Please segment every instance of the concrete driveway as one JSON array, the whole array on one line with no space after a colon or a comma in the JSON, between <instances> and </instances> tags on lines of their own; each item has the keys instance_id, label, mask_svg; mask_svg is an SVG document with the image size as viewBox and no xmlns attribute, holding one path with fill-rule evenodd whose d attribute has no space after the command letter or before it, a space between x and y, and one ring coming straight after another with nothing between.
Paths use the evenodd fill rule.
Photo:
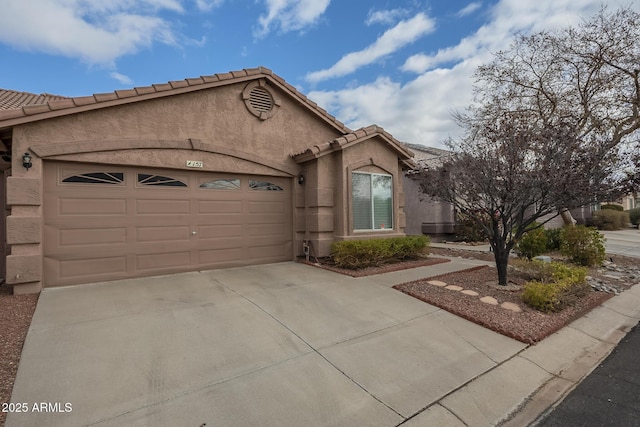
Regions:
<instances>
[{"instance_id":1,"label":"concrete driveway","mask_svg":"<svg viewBox=\"0 0 640 427\"><path fill-rule=\"evenodd\" d=\"M27 403L28 413L9 413L6 426L334 426L396 426L521 351L526 346L389 288L391 284L433 274L435 268L450 268L445 264L356 279L293 262L43 290L28 336L12 397L13 403ZM47 403L45 412L34 412L33 404Z\"/></svg>"}]
</instances>

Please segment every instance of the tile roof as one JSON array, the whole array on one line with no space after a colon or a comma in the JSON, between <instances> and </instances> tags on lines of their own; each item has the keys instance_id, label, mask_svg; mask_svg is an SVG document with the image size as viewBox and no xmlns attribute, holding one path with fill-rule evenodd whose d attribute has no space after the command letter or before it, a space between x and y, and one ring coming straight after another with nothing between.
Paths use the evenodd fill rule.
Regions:
<instances>
[{"instance_id":1,"label":"tile roof","mask_svg":"<svg viewBox=\"0 0 640 427\"><path fill-rule=\"evenodd\" d=\"M424 153L430 155L431 157L435 156L437 157L451 155L451 151L446 150L434 147L427 146L419 144L405 143L404 145L408 147L413 151L416 152L416 151Z\"/></svg>"},{"instance_id":2,"label":"tile roof","mask_svg":"<svg viewBox=\"0 0 640 427\"><path fill-rule=\"evenodd\" d=\"M40 95L27 92L23 92L11 90L0 89L0 110L7 110L18 109L27 105L31 105L44 104L49 101L67 99L66 97L48 94L40 94Z\"/></svg>"},{"instance_id":3,"label":"tile roof","mask_svg":"<svg viewBox=\"0 0 640 427\"><path fill-rule=\"evenodd\" d=\"M371 125L346 134L326 143L316 145L298 153L291 154L291 157L299 163L324 156L326 154L346 148L368 139L374 136L380 136L393 148L398 152L400 158L407 167L415 166L411 160L413 156L413 152L405 147L409 144L404 144L397 140L382 128L376 125Z\"/></svg>"},{"instance_id":4,"label":"tile roof","mask_svg":"<svg viewBox=\"0 0 640 427\"><path fill-rule=\"evenodd\" d=\"M18 104L11 109L0 109L0 129L9 127L17 124L26 123L86 111L140 101L215 87L239 82L265 78L299 100L323 119L343 133L352 132L346 126L269 69L264 67L257 67L224 73L204 76L182 80L124 90L118 90L108 93L96 94L89 96L68 98L28 94L37 97L44 97L44 99L34 98L33 102Z\"/></svg>"}]
</instances>

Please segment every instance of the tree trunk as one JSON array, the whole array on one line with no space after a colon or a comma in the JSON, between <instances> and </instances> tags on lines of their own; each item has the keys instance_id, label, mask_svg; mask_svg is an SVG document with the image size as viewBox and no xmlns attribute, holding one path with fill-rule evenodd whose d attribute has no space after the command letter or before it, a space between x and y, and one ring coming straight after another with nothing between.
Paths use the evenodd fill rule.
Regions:
<instances>
[{"instance_id":1,"label":"tree trunk","mask_svg":"<svg viewBox=\"0 0 640 427\"><path fill-rule=\"evenodd\" d=\"M559 212L561 217L562 217L564 224L566 227L570 227L574 226L576 222L571 213L567 208L561 208Z\"/></svg>"},{"instance_id":2,"label":"tree trunk","mask_svg":"<svg viewBox=\"0 0 640 427\"><path fill-rule=\"evenodd\" d=\"M503 242L497 242L494 246L494 256L496 264L498 275L498 285L506 286L508 282L507 277L507 272L509 257L509 252L506 248Z\"/></svg>"}]
</instances>

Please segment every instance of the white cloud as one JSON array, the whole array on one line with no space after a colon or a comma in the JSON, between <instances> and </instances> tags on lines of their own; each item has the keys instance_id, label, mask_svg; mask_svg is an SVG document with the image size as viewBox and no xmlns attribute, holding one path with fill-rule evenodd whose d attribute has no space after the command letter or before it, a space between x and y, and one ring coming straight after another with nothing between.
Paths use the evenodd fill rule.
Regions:
<instances>
[{"instance_id":1,"label":"white cloud","mask_svg":"<svg viewBox=\"0 0 640 427\"><path fill-rule=\"evenodd\" d=\"M424 14L420 13L411 19L402 21L392 28L388 30L383 34L372 44L360 51L350 53L344 56L330 68L309 73L306 77L307 81L316 82L349 74L361 67L372 63L379 59L396 51L404 46L413 42L428 33L432 32L435 27L435 22Z\"/></svg>"},{"instance_id":2,"label":"white cloud","mask_svg":"<svg viewBox=\"0 0 640 427\"><path fill-rule=\"evenodd\" d=\"M196 5L200 11L210 11L215 8L220 7L224 2L224 0L196 0Z\"/></svg>"},{"instance_id":3,"label":"white cloud","mask_svg":"<svg viewBox=\"0 0 640 427\"><path fill-rule=\"evenodd\" d=\"M172 45L177 45L181 36L175 33L168 21L158 16L161 11L180 13L184 12L181 2L177 0L104 0L100 1L82 0L4 0L0 17L0 42L7 44L19 49L46 53L80 59L86 63L112 66L117 58L149 47L156 42Z\"/></svg>"},{"instance_id":4,"label":"white cloud","mask_svg":"<svg viewBox=\"0 0 640 427\"><path fill-rule=\"evenodd\" d=\"M508 47L515 34L555 28L578 24L598 11L601 6L601 0L586 0L579 2L572 0L500 0L493 7L486 23L473 34L437 52L414 55L406 60L402 69L416 73L417 77L403 84L387 76L380 76L373 82L340 90L309 92L309 97L334 114L353 129L374 123L383 127L401 141L441 147L448 138L460 136L461 131L452 119L450 112L463 109L471 103L473 84L471 77L477 66L490 60L493 52ZM640 10L640 1L631 6L636 10Z\"/></svg>"},{"instance_id":5,"label":"white cloud","mask_svg":"<svg viewBox=\"0 0 640 427\"><path fill-rule=\"evenodd\" d=\"M461 10L457 12L456 16L461 17L463 17L471 14L478 10L482 7L482 3L480 2L472 2L462 9Z\"/></svg>"},{"instance_id":6,"label":"white cloud","mask_svg":"<svg viewBox=\"0 0 640 427\"><path fill-rule=\"evenodd\" d=\"M129 86L133 85L133 80L129 77L120 73L114 71L109 74L111 78L115 79L116 80L123 85L125 85Z\"/></svg>"},{"instance_id":7,"label":"white cloud","mask_svg":"<svg viewBox=\"0 0 640 427\"><path fill-rule=\"evenodd\" d=\"M273 27L278 27L282 33L301 30L316 23L326 10L331 0L262 0L266 4L267 10L266 15L261 15L258 20L260 28L253 32L255 37L262 37L269 33Z\"/></svg>"},{"instance_id":8,"label":"white cloud","mask_svg":"<svg viewBox=\"0 0 640 427\"><path fill-rule=\"evenodd\" d=\"M405 9L392 9L388 10L378 10L376 11L370 10L366 19L365 24L369 26L375 24L391 24L395 23L399 19L407 15L408 11Z\"/></svg>"}]
</instances>

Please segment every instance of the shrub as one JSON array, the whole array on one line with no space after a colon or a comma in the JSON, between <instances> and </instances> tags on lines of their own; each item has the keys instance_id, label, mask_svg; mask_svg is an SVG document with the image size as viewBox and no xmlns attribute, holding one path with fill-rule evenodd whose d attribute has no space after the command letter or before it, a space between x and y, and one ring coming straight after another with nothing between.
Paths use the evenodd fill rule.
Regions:
<instances>
[{"instance_id":1,"label":"shrub","mask_svg":"<svg viewBox=\"0 0 640 427\"><path fill-rule=\"evenodd\" d=\"M538 276L535 280L526 283L523 289L522 296L523 301L528 305L538 310L546 312L555 311L559 310L570 304L578 298L585 295L590 290L590 286L586 282L586 276L587 272L586 268L567 265L562 263L555 262L549 263L543 263L535 261L530 263L531 272Z\"/></svg>"},{"instance_id":2,"label":"shrub","mask_svg":"<svg viewBox=\"0 0 640 427\"><path fill-rule=\"evenodd\" d=\"M600 206L600 209L605 210L611 210L618 211L622 212L624 209L622 206L614 204L604 204Z\"/></svg>"},{"instance_id":3,"label":"shrub","mask_svg":"<svg viewBox=\"0 0 640 427\"><path fill-rule=\"evenodd\" d=\"M522 294L522 298L523 302L531 307L540 311L547 312L556 311L560 304L558 297L557 288L554 283L549 283L534 281L525 284Z\"/></svg>"},{"instance_id":4,"label":"shrub","mask_svg":"<svg viewBox=\"0 0 640 427\"><path fill-rule=\"evenodd\" d=\"M637 226L639 226L640 224L640 208L629 209L631 210L627 211L628 215L629 213L630 223Z\"/></svg>"},{"instance_id":5,"label":"shrub","mask_svg":"<svg viewBox=\"0 0 640 427\"><path fill-rule=\"evenodd\" d=\"M604 237L597 229L580 225L563 228L561 234L561 253L566 256L573 262L585 266L600 265L604 260L605 256Z\"/></svg>"},{"instance_id":6,"label":"shrub","mask_svg":"<svg viewBox=\"0 0 640 427\"><path fill-rule=\"evenodd\" d=\"M544 232L547 238L547 251L555 251L560 249L561 237L562 228L554 228L550 229L544 229Z\"/></svg>"},{"instance_id":7,"label":"shrub","mask_svg":"<svg viewBox=\"0 0 640 427\"><path fill-rule=\"evenodd\" d=\"M608 210L602 210L594 212L592 216L593 225L602 230L617 230L626 228L630 220L628 213L610 209Z\"/></svg>"},{"instance_id":8,"label":"shrub","mask_svg":"<svg viewBox=\"0 0 640 427\"><path fill-rule=\"evenodd\" d=\"M533 261L523 261L517 262L515 259L511 264L518 270L525 273L528 276L529 280L546 282L569 280L575 283L579 283L585 280L587 272L586 268L582 267L569 265L559 262L543 262L535 260Z\"/></svg>"},{"instance_id":9,"label":"shrub","mask_svg":"<svg viewBox=\"0 0 640 427\"><path fill-rule=\"evenodd\" d=\"M568 281L552 282L547 283L545 282L535 281L529 282L523 287L522 298L525 303L535 309L546 312L558 311L570 304L578 298L585 295L590 291L590 287L586 282L574 283Z\"/></svg>"},{"instance_id":10,"label":"shrub","mask_svg":"<svg viewBox=\"0 0 640 427\"><path fill-rule=\"evenodd\" d=\"M530 259L546 252L548 245L548 240L543 228L539 227L528 231L524 234L519 242L518 241L517 251L520 256ZM536 226L535 222L531 227Z\"/></svg>"},{"instance_id":11,"label":"shrub","mask_svg":"<svg viewBox=\"0 0 640 427\"><path fill-rule=\"evenodd\" d=\"M375 266L390 262L411 258L423 253L429 242L428 236L405 236L407 237L384 238L364 240L359 240L339 241L332 244L331 250L332 258L336 265L340 267L354 269Z\"/></svg>"},{"instance_id":12,"label":"shrub","mask_svg":"<svg viewBox=\"0 0 640 427\"><path fill-rule=\"evenodd\" d=\"M483 228L471 217L463 214L458 214L456 219L455 232L456 239L468 242L478 242L487 240L487 236Z\"/></svg>"}]
</instances>

